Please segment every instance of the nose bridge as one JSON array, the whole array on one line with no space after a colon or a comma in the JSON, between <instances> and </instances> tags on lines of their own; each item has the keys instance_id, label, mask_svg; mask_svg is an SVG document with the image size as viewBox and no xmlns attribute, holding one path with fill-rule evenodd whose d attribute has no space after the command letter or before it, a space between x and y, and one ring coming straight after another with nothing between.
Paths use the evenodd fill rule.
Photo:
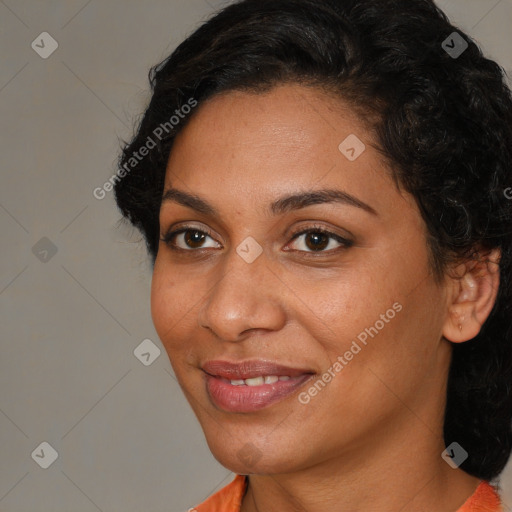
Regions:
<instances>
[{"instance_id":1,"label":"nose bridge","mask_svg":"<svg viewBox=\"0 0 512 512\"><path fill-rule=\"evenodd\" d=\"M223 273L212 287L200 311L200 325L209 328L221 338L226 340L237 341L241 333L249 329L279 329L284 319L283 310L279 306L275 293L277 285L277 280L267 267L267 263L264 252L256 247L253 241L246 239L226 257Z\"/></svg>"}]
</instances>

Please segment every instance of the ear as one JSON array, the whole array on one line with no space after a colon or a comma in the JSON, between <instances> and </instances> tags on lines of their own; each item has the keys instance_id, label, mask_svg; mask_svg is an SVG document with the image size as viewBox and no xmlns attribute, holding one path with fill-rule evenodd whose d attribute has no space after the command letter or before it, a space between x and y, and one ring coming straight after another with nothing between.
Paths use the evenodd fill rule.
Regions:
<instances>
[{"instance_id":1,"label":"ear","mask_svg":"<svg viewBox=\"0 0 512 512\"><path fill-rule=\"evenodd\" d=\"M449 277L449 295L448 314L443 329L443 336L451 342L460 343L474 338L480 331L482 326L488 317L495 303L500 282L499 265L501 252L498 248L484 254L478 253L476 258L460 264L455 268L453 277Z\"/></svg>"}]
</instances>

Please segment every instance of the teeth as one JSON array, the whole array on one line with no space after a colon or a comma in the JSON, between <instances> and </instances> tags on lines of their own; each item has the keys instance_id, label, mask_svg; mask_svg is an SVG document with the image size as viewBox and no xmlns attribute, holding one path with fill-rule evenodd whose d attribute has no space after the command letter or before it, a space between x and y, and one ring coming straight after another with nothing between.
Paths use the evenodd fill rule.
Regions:
<instances>
[{"instance_id":1,"label":"teeth","mask_svg":"<svg viewBox=\"0 0 512 512\"><path fill-rule=\"evenodd\" d=\"M264 377L260 377L262 376L258 377L246 379L245 380L246 385L251 386L259 386L264 384Z\"/></svg>"},{"instance_id":2,"label":"teeth","mask_svg":"<svg viewBox=\"0 0 512 512\"><path fill-rule=\"evenodd\" d=\"M248 379L230 380L231 385L237 386L241 385L254 386L259 386L265 384L272 384L279 381L285 381L291 378L288 376L260 376L258 377L250 378Z\"/></svg>"}]
</instances>

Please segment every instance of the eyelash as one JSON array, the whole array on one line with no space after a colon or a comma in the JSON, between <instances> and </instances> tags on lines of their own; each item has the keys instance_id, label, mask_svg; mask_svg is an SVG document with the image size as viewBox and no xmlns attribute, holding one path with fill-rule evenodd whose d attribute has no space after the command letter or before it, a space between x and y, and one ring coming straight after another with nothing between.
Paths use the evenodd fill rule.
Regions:
<instances>
[{"instance_id":1,"label":"eyelash","mask_svg":"<svg viewBox=\"0 0 512 512\"><path fill-rule=\"evenodd\" d=\"M291 239L292 241L304 234L319 233L327 236L335 240L342 245L334 249L317 251L311 251L295 250L295 252L300 252L309 255L314 255L329 254L352 247L353 242L338 235L320 226L313 226L300 230L299 230L291 235ZM196 253L209 248L185 249L178 247L173 243L173 239L178 235L188 231L197 232L208 236L213 239L212 232L206 229L199 229L192 226L183 226L177 230L168 232L161 240L173 251L189 253Z\"/></svg>"}]
</instances>

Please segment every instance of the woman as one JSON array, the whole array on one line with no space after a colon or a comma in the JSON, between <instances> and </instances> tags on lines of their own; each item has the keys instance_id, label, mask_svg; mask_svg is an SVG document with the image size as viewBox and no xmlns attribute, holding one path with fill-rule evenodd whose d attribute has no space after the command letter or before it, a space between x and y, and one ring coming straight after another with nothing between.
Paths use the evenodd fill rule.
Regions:
<instances>
[{"instance_id":1,"label":"woman","mask_svg":"<svg viewBox=\"0 0 512 512\"><path fill-rule=\"evenodd\" d=\"M195 509L201 512L309 511L501 511L498 490L491 484L508 461L512 443L511 254L512 202L505 191L512 185L512 100L499 65L485 58L470 37L454 27L431 0L247 0L230 5L202 26L150 73L153 95L135 136L123 149L115 197L121 211L144 235L154 268L151 297L153 320L180 384L203 429L209 448L220 463L238 475L232 483Z\"/></svg>"}]
</instances>

